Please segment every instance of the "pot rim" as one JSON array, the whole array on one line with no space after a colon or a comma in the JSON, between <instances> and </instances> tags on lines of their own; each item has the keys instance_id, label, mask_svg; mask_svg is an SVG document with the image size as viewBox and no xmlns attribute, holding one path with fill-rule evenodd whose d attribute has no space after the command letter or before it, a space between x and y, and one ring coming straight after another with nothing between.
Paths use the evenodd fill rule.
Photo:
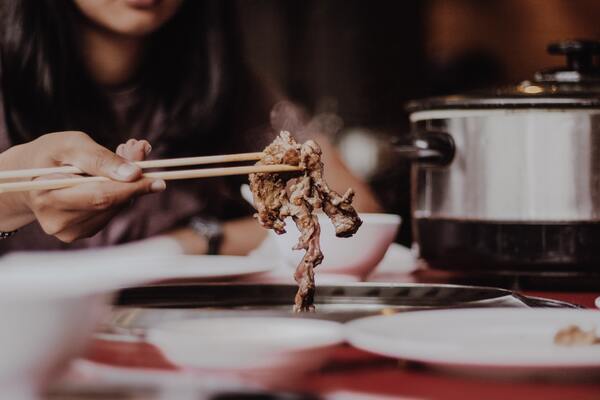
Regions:
<instances>
[{"instance_id":1,"label":"pot rim","mask_svg":"<svg viewBox=\"0 0 600 400\"><path fill-rule=\"evenodd\" d=\"M534 97L530 96L514 97L490 97L471 95L459 95L434 97L418 100L414 100L407 103L405 109L410 113L433 110L479 110L484 109L488 110L527 109L600 109L600 96L594 96L590 94L581 97L539 96Z\"/></svg>"},{"instance_id":2,"label":"pot rim","mask_svg":"<svg viewBox=\"0 0 600 400\"><path fill-rule=\"evenodd\" d=\"M494 109L490 108L466 109L457 108L439 109L429 109L412 112L409 116L410 122L415 123L421 121L437 119L484 117L495 115L511 115L537 113L573 113L580 112L590 114L600 113L600 107L596 108L587 108L583 107L577 108L547 108L532 108Z\"/></svg>"}]
</instances>

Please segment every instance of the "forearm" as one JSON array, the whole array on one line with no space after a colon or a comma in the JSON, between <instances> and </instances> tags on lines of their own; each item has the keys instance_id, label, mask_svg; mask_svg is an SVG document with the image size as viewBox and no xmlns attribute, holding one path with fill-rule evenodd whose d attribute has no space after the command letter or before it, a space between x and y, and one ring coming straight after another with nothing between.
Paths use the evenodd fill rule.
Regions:
<instances>
[{"instance_id":1,"label":"forearm","mask_svg":"<svg viewBox=\"0 0 600 400\"><path fill-rule=\"evenodd\" d=\"M223 231L224 235L222 244L219 252L224 255L246 255L259 246L265 238L267 234L267 230L261 226L255 219L250 217L230 221L223 223Z\"/></svg>"},{"instance_id":2,"label":"forearm","mask_svg":"<svg viewBox=\"0 0 600 400\"><path fill-rule=\"evenodd\" d=\"M325 178L332 189L342 194L349 188L352 188L356 193L353 204L357 211L365 213L374 212L381 212L382 208L368 184L362 180L353 175L343 162L333 144L323 136L317 135L315 138L321 147L323 152L323 158Z\"/></svg>"}]
</instances>

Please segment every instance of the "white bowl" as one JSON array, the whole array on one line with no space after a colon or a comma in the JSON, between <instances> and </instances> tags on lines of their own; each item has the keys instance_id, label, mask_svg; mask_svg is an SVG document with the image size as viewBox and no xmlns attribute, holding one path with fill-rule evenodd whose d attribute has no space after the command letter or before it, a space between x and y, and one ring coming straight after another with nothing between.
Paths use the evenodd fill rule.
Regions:
<instances>
[{"instance_id":1,"label":"white bowl","mask_svg":"<svg viewBox=\"0 0 600 400\"><path fill-rule=\"evenodd\" d=\"M0 258L0 314L2 321L0 332L0 386L2 397L23 400L36 399L47 383L72 359L81 354L96 324L104 317L111 299L111 291L120 287L143 281L142 268L150 262L139 257L111 257L108 252L87 251L83 252L24 253ZM125 270L126 274L118 275L120 270Z\"/></svg>"},{"instance_id":2,"label":"white bowl","mask_svg":"<svg viewBox=\"0 0 600 400\"><path fill-rule=\"evenodd\" d=\"M230 374L264 381L280 383L296 377L300 374L316 369L329 359L330 351L343 342L343 334L342 325L336 322L313 319L297 318L222 317L201 319L172 321L147 330L146 340L157 347L173 364L183 367Z\"/></svg>"},{"instance_id":3,"label":"white bowl","mask_svg":"<svg viewBox=\"0 0 600 400\"><path fill-rule=\"evenodd\" d=\"M320 242L324 258L323 263L318 266L318 271L329 274L351 275L364 279L378 264L383 258L388 248L395 238L401 222L400 216L391 214L361 213L360 218L364 221L356 234L350 238L340 238L335 236L335 230L329 218L324 214L319 214L319 221L321 228ZM298 240L299 232L292 220L288 219L286 223L286 233L278 236L274 231L270 232L275 238L281 257L290 267L296 267L302 258L305 251L292 250Z\"/></svg>"},{"instance_id":4,"label":"white bowl","mask_svg":"<svg viewBox=\"0 0 600 400\"><path fill-rule=\"evenodd\" d=\"M103 317L110 296L103 291L94 291L86 292L78 290L74 293L69 288L69 276L41 274L46 279L30 279L27 269L19 273L0 273L0 314L2 318L2 327L0 331L0 386L4 394L11 393L7 398L23 399L35 399L42 388L70 360L82 352L87 340L99 319ZM49 267L50 274L54 268Z\"/></svg>"}]
</instances>

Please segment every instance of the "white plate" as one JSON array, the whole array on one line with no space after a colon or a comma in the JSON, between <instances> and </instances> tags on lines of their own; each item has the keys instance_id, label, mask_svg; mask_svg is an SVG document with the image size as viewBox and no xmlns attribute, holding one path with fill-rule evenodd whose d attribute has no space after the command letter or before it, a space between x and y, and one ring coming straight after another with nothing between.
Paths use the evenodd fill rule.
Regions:
<instances>
[{"instance_id":1,"label":"white plate","mask_svg":"<svg viewBox=\"0 0 600 400\"><path fill-rule=\"evenodd\" d=\"M276 267L276 263L272 260L264 258L239 256L174 255L168 258L167 265L152 268L147 271L148 277L152 279L184 279L209 280L227 280L254 275L271 271Z\"/></svg>"},{"instance_id":2,"label":"white plate","mask_svg":"<svg viewBox=\"0 0 600 400\"><path fill-rule=\"evenodd\" d=\"M269 380L280 381L317 368L329 358L330 353L336 346L344 341L342 325L335 322L321 320L300 318L270 318L236 317L226 318L219 317L168 322L147 331L146 340L160 349L167 359L176 365L183 367L265 377Z\"/></svg>"},{"instance_id":3,"label":"white plate","mask_svg":"<svg viewBox=\"0 0 600 400\"><path fill-rule=\"evenodd\" d=\"M82 250L84 251L64 252L17 253L0 259L5 281L15 272L19 277L28 272L31 276L29 286L36 284L44 288L44 293L53 288L46 288L45 281L47 275L70 276L64 285L72 291L85 290L89 287L111 288L115 290L122 287L160 280L181 279L191 279L204 281L227 280L268 272L277 267L276 262L265 257L226 256L186 255L175 254L159 255L135 252L127 255L120 250ZM23 289L17 287L13 290L22 293ZM12 284L6 284L11 291ZM0 291L0 297L7 291ZM81 282L75 283L78 278ZM24 272L22 267L27 267Z\"/></svg>"},{"instance_id":4,"label":"white plate","mask_svg":"<svg viewBox=\"0 0 600 400\"><path fill-rule=\"evenodd\" d=\"M585 330L596 328L600 334L600 312L588 310L524 309L488 309L426 311L366 318L349 323L346 328L347 338L351 344L358 348L382 355L427 363L461 367L506 367L539 368L575 367L600 368L600 345L568 347L555 345L552 340L557 331L575 323Z\"/></svg>"}]
</instances>

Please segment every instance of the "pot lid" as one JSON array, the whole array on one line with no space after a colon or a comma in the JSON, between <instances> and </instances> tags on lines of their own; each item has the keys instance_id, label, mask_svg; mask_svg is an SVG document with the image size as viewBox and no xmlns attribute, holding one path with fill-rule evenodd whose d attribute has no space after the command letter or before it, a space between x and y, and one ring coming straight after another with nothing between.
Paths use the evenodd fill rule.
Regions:
<instances>
[{"instance_id":1,"label":"pot lid","mask_svg":"<svg viewBox=\"0 0 600 400\"><path fill-rule=\"evenodd\" d=\"M409 112L442 109L533 108L600 108L600 64L597 60L600 53L600 42L589 40L570 40L549 44L546 50L553 55L562 55L566 57L566 66L547 69L536 72L532 80L527 80L515 85L504 86L491 89L473 91L463 94L447 96L433 97L409 102L406 107Z\"/></svg>"}]
</instances>

